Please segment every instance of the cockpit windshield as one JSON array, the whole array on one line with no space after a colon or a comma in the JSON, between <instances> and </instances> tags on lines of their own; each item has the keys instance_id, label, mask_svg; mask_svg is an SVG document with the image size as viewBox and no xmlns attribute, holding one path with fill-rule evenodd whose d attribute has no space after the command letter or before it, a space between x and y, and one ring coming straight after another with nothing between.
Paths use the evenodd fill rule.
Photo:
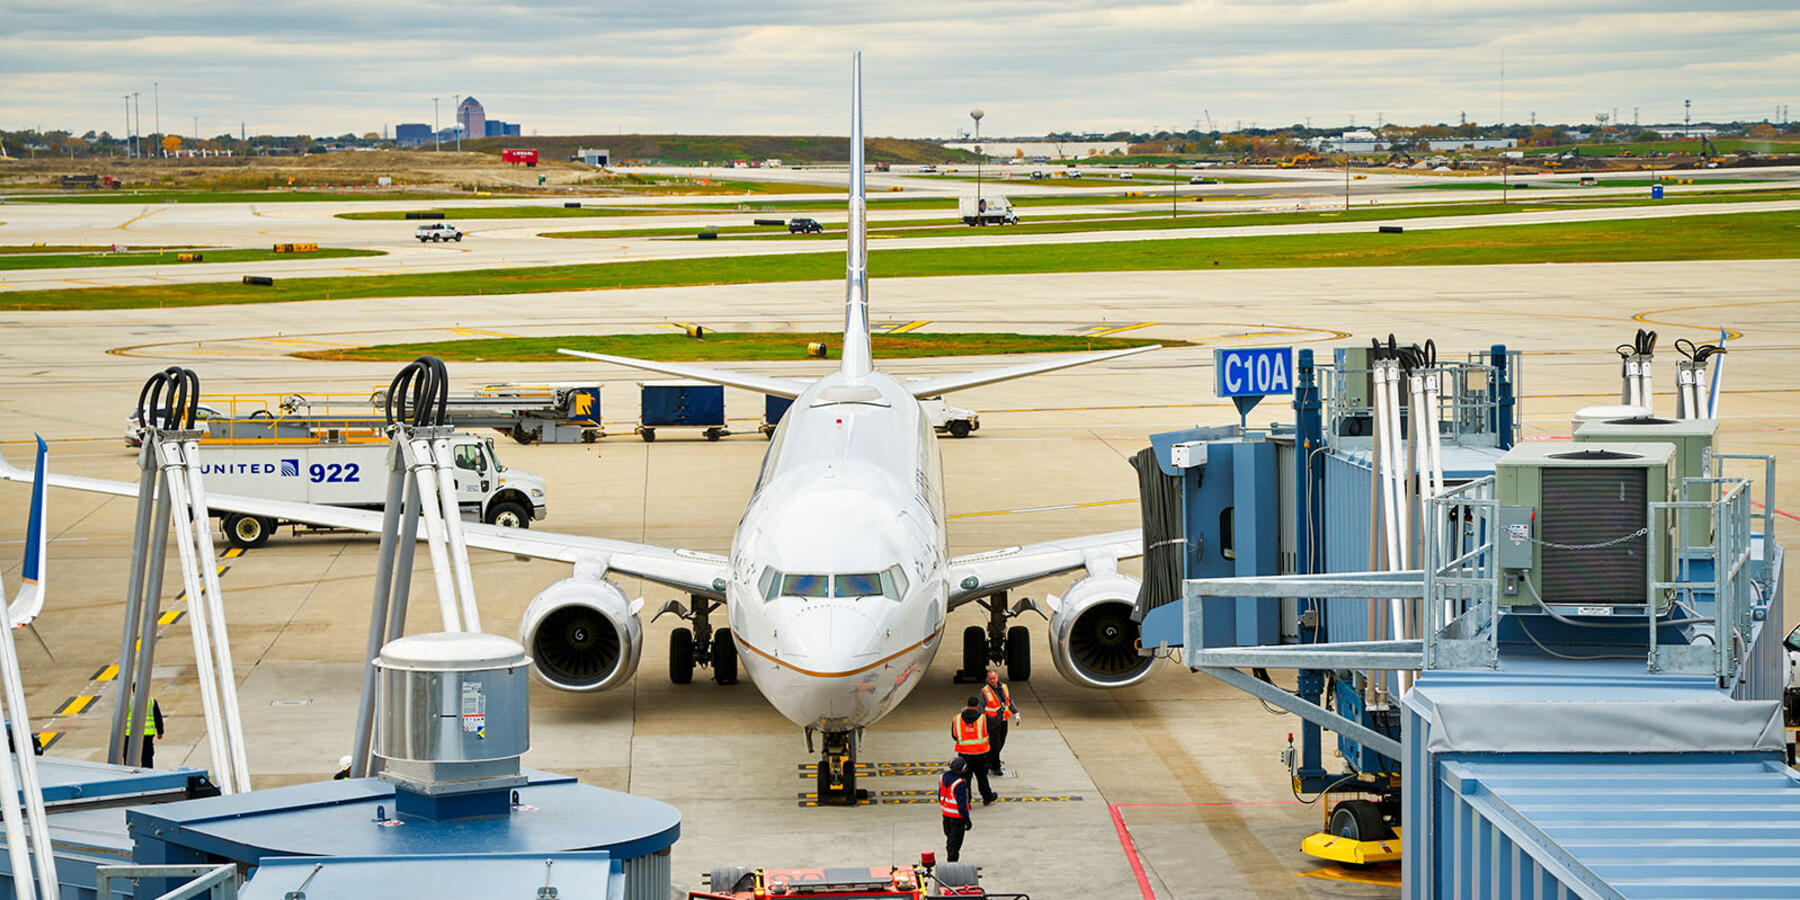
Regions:
<instances>
[{"instance_id":1,"label":"cockpit windshield","mask_svg":"<svg viewBox=\"0 0 1800 900\"><path fill-rule=\"evenodd\" d=\"M900 566L895 565L881 572L826 575L799 574L782 574L771 567L764 570L757 582L765 601L785 596L809 598L856 598L882 596L897 602L905 596L909 583Z\"/></svg>"}]
</instances>

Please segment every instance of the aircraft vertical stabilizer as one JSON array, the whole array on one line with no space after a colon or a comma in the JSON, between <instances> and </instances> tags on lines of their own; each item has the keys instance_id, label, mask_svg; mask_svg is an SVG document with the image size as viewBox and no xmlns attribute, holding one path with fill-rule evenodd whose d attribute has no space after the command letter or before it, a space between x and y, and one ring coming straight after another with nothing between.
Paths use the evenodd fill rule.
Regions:
<instances>
[{"instance_id":1,"label":"aircraft vertical stabilizer","mask_svg":"<svg viewBox=\"0 0 1800 900\"><path fill-rule=\"evenodd\" d=\"M852 99L847 240L846 307L842 354L841 371L845 376L858 377L869 374L873 368L867 296L867 211L864 166L864 144L860 60L859 52L853 56Z\"/></svg>"},{"instance_id":2,"label":"aircraft vertical stabilizer","mask_svg":"<svg viewBox=\"0 0 1800 900\"><path fill-rule=\"evenodd\" d=\"M41 612L44 602L47 537L46 477L47 446L41 436L37 438L37 458L19 590L7 610L9 623L15 628L30 624Z\"/></svg>"}]
</instances>

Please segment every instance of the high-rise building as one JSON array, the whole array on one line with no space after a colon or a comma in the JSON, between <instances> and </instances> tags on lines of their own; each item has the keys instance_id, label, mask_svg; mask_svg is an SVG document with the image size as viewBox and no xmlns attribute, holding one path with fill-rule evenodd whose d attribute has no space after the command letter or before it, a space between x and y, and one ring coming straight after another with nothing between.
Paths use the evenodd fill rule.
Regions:
<instances>
[{"instance_id":1,"label":"high-rise building","mask_svg":"<svg viewBox=\"0 0 1800 900\"><path fill-rule=\"evenodd\" d=\"M394 134L396 142L404 144L419 144L431 139L431 126L424 123L404 123L396 126Z\"/></svg>"},{"instance_id":2,"label":"high-rise building","mask_svg":"<svg viewBox=\"0 0 1800 900\"><path fill-rule=\"evenodd\" d=\"M461 126L462 134L465 139L484 137L487 133L485 110L477 99L471 96L462 100L457 109L457 123Z\"/></svg>"}]
</instances>

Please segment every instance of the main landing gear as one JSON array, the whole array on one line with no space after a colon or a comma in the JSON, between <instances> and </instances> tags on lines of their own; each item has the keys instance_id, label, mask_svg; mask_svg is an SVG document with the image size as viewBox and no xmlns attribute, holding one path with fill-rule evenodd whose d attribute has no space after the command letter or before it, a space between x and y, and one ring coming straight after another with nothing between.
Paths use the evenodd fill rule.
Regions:
<instances>
[{"instance_id":1,"label":"main landing gear","mask_svg":"<svg viewBox=\"0 0 1800 900\"><path fill-rule=\"evenodd\" d=\"M989 663L1004 665L1008 682L1024 682L1029 680L1031 672L1031 646L1029 631L1022 625L1007 626L1009 620L1026 612L1034 612L1044 616L1043 610L1030 598L1023 598L1009 610L1007 606L1007 593L1003 591L978 600L989 610L989 621L986 628L972 625L964 629L963 637L962 669L956 672L954 683L980 683L985 681L985 671Z\"/></svg>"},{"instance_id":2,"label":"main landing gear","mask_svg":"<svg viewBox=\"0 0 1800 900\"><path fill-rule=\"evenodd\" d=\"M822 731L823 745L816 777L816 796L818 805L853 806L868 798L870 792L856 787L856 751L860 730L842 731ZM806 730L808 749L812 750L814 729L810 727Z\"/></svg>"},{"instance_id":3,"label":"main landing gear","mask_svg":"<svg viewBox=\"0 0 1800 900\"><path fill-rule=\"evenodd\" d=\"M671 632L669 661L671 681L676 684L690 684L696 667L711 667L714 681L721 685L731 685L737 683L739 662L730 627L714 631L710 622L710 613L724 604L720 601L697 595L691 595L687 606L676 600L667 601L651 620L671 613L691 623L692 627L678 627Z\"/></svg>"}]
</instances>

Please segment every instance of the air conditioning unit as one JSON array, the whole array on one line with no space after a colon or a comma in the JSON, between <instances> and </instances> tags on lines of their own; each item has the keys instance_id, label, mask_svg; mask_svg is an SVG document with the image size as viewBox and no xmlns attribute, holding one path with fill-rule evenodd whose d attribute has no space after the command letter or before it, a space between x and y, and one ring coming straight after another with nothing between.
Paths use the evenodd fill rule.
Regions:
<instances>
[{"instance_id":1,"label":"air conditioning unit","mask_svg":"<svg viewBox=\"0 0 1800 900\"><path fill-rule=\"evenodd\" d=\"M1632 536L1648 524L1648 503L1670 500L1670 475L1676 466L1677 450L1671 443L1532 443L1515 447L1496 463L1496 495L1500 505L1501 533L1497 535L1502 607L1536 607L1540 602L1565 615L1612 615L1618 606L1644 606L1652 600L1650 558L1652 546L1657 560L1656 580L1669 581L1671 521L1648 534Z\"/></svg>"},{"instance_id":2,"label":"air conditioning unit","mask_svg":"<svg viewBox=\"0 0 1800 900\"><path fill-rule=\"evenodd\" d=\"M1711 477L1711 457L1715 447L1717 421L1710 419L1671 420L1645 415L1597 420L1582 423L1574 432L1575 443L1581 444L1654 441L1672 443L1676 449L1672 499L1698 501L1712 499L1713 492L1700 485L1683 491L1682 479ZM1704 510L1691 510L1683 514L1686 545L1691 548L1710 547L1712 542L1710 513Z\"/></svg>"}]
</instances>

